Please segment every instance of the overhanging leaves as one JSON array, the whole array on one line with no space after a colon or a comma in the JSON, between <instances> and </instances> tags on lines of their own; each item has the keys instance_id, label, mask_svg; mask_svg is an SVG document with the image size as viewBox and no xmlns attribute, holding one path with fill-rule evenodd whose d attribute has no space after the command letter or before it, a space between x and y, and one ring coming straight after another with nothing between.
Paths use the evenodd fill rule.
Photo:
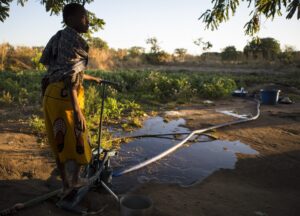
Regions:
<instances>
[{"instance_id":1,"label":"overhanging leaves","mask_svg":"<svg viewBox=\"0 0 300 216\"><path fill-rule=\"evenodd\" d=\"M9 6L12 1L13 0L0 0L0 21L2 22L9 16L8 11L9 13Z\"/></svg>"},{"instance_id":2,"label":"overhanging leaves","mask_svg":"<svg viewBox=\"0 0 300 216\"><path fill-rule=\"evenodd\" d=\"M83 5L88 4L94 1L95 0L40 0L40 4L42 4L45 8L47 12L50 12L50 15L59 15L66 4L73 3L78 3ZM105 24L104 20L99 18L93 13L89 11L88 10L88 14L90 21L90 28L89 32L84 35L88 38L91 37L91 33L98 31L99 29L103 29L103 27ZM0 21L3 22L9 15L9 9L10 5L13 0L0 0ZM28 0L17 0L18 5L24 6L25 4Z\"/></svg>"},{"instance_id":3,"label":"overhanging leaves","mask_svg":"<svg viewBox=\"0 0 300 216\"><path fill-rule=\"evenodd\" d=\"M260 17L264 15L267 19L269 18L274 19L275 16L282 16L282 11L283 7L287 13L286 19L291 19L297 11L297 19L300 19L300 0L211 0L214 5L212 9L207 10L201 15L199 19L203 21L206 29L216 30L220 24L229 20L230 16L234 15L241 1L242 2L248 2L248 8L253 7L249 14L253 16L244 26L246 35L253 35L260 30Z\"/></svg>"}]
</instances>

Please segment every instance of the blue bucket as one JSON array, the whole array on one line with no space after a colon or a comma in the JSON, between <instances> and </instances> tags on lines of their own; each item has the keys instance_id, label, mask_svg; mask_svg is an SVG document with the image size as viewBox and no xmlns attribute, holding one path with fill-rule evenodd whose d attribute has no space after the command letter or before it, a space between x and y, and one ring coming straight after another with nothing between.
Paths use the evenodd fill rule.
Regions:
<instances>
[{"instance_id":1,"label":"blue bucket","mask_svg":"<svg viewBox=\"0 0 300 216\"><path fill-rule=\"evenodd\" d=\"M263 90L263 88L260 92L260 95L262 104L269 105L273 105L277 104L279 97L280 90Z\"/></svg>"}]
</instances>

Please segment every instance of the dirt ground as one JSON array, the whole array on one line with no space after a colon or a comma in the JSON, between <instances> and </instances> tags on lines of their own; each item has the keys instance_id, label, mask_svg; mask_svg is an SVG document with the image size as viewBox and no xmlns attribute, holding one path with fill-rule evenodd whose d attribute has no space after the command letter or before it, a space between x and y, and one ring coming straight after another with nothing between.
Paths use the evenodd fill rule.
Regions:
<instances>
[{"instance_id":1,"label":"dirt ground","mask_svg":"<svg viewBox=\"0 0 300 216\"><path fill-rule=\"evenodd\" d=\"M173 216L216 216L220 215L245 216L300 216L300 102L289 105L280 104L273 106L262 105L260 119L250 122L231 126L213 131L214 135L226 140L238 140L249 145L260 153L256 155L245 155L239 154L235 169L222 169L215 172L203 181L187 188L183 188L177 185L166 185L150 183L143 185L131 192L137 194L143 194L148 196L153 200L154 206L152 215ZM30 132L26 119L26 115L19 114L15 109L0 109L1 116L0 129L0 209L7 208L18 202L23 202L59 187L60 183L51 154L45 144L38 142L38 138ZM234 118L215 111L222 109L232 109L239 113L256 114L256 105L254 101L237 98L231 98L227 100L216 101L211 105L185 105L178 108L179 115L187 120L187 126L192 129L197 129L232 120ZM118 207L107 193L90 192L83 205L95 210L104 207L103 212L95 215L119 215ZM75 215L60 209L55 206L56 199L54 198L46 202L20 211L17 215Z\"/></svg>"}]
</instances>

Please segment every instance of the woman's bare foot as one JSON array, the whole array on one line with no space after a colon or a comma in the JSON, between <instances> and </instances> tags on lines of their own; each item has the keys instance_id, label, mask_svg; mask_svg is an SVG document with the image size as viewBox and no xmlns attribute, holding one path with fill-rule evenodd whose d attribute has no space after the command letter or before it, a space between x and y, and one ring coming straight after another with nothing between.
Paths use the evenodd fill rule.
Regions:
<instances>
[{"instance_id":1,"label":"woman's bare foot","mask_svg":"<svg viewBox=\"0 0 300 216\"><path fill-rule=\"evenodd\" d=\"M82 186L87 186L89 182L87 178L77 178L77 181L75 181L72 183L72 187L75 188L84 187Z\"/></svg>"}]
</instances>

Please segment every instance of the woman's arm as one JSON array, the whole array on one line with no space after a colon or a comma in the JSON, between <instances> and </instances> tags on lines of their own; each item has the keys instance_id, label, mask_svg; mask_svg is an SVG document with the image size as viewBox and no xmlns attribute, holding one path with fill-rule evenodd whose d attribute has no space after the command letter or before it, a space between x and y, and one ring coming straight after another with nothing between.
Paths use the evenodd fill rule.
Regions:
<instances>
[{"instance_id":1,"label":"woman's arm","mask_svg":"<svg viewBox=\"0 0 300 216\"><path fill-rule=\"evenodd\" d=\"M83 77L84 80L93 81L97 82L98 83L99 83L103 80L101 78L92 76L87 74L84 74Z\"/></svg>"},{"instance_id":2,"label":"woman's arm","mask_svg":"<svg viewBox=\"0 0 300 216\"><path fill-rule=\"evenodd\" d=\"M73 108L74 113L74 117L75 127L82 131L85 131L86 127L86 121L84 116L80 108L77 96L77 89L75 88L71 88L70 91L71 101Z\"/></svg>"},{"instance_id":3,"label":"woman's arm","mask_svg":"<svg viewBox=\"0 0 300 216\"><path fill-rule=\"evenodd\" d=\"M77 89L76 87L72 85L71 80L68 81L70 82L68 85L71 98L72 108L73 106L74 115L75 127L83 131L85 131L86 127L86 121L84 116L80 108L77 96ZM85 74L84 73L83 78L84 80L93 81L100 83L102 79L100 78Z\"/></svg>"}]
</instances>

